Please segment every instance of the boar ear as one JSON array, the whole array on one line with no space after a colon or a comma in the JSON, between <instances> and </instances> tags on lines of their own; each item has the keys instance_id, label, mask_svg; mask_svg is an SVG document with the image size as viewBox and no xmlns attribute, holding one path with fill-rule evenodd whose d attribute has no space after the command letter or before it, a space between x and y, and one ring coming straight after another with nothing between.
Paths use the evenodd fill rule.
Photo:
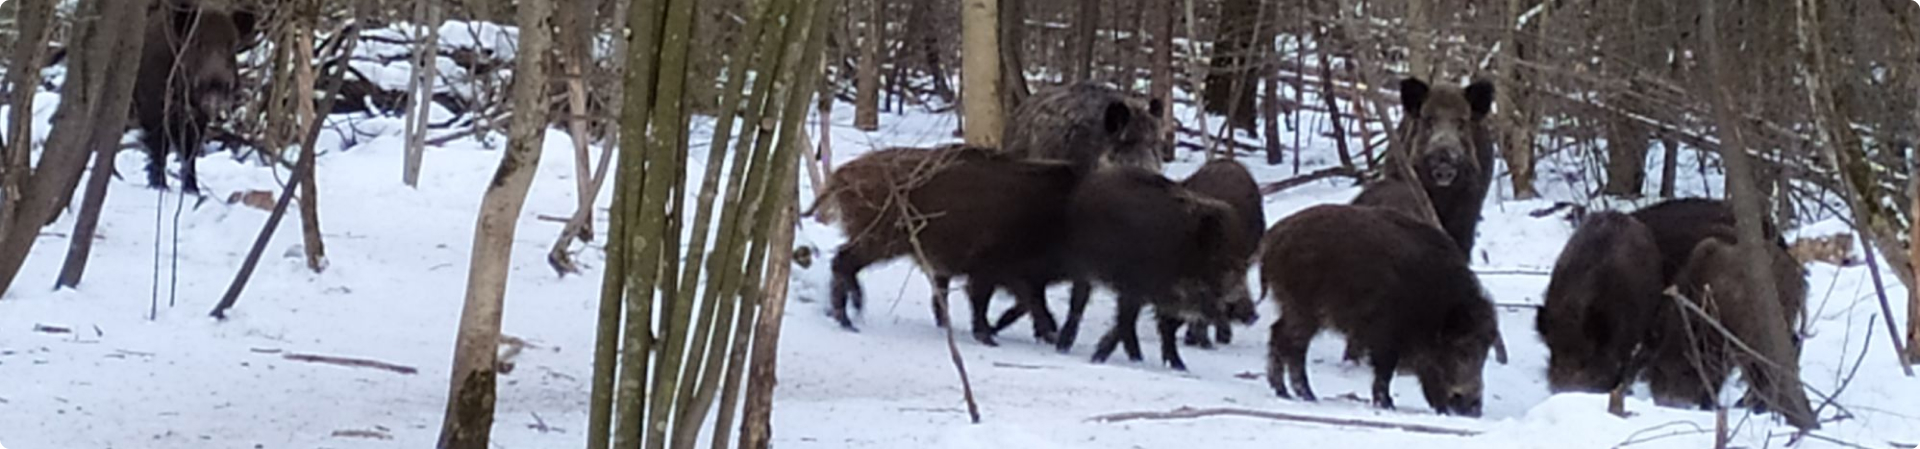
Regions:
<instances>
[{"instance_id":1,"label":"boar ear","mask_svg":"<svg viewBox=\"0 0 1920 449\"><path fill-rule=\"evenodd\" d=\"M1424 82L1416 78L1404 78L1400 84L1400 91L1406 118L1412 118L1418 116L1428 96L1429 86Z\"/></svg>"},{"instance_id":2,"label":"boar ear","mask_svg":"<svg viewBox=\"0 0 1920 449\"><path fill-rule=\"evenodd\" d=\"M1465 95L1470 105L1474 119L1480 119L1489 115L1494 101L1495 89L1492 81L1483 80L1474 82L1465 88Z\"/></svg>"},{"instance_id":3,"label":"boar ear","mask_svg":"<svg viewBox=\"0 0 1920 449\"><path fill-rule=\"evenodd\" d=\"M1103 116L1103 124L1105 131L1110 134L1117 133L1126 128L1134 119L1132 110L1125 102L1119 101L1113 101L1108 104Z\"/></svg>"}]
</instances>

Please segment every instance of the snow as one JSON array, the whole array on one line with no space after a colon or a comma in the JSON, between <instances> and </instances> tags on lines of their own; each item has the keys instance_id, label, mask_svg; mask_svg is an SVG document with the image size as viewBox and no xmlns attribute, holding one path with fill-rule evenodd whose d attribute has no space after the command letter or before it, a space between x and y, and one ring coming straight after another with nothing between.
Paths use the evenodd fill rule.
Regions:
<instances>
[{"instance_id":1,"label":"snow","mask_svg":"<svg viewBox=\"0 0 1920 449\"><path fill-rule=\"evenodd\" d=\"M287 174L223 156L205 157L198 168L214 200L180 208L179 196L155 194L138 175L113 181L86 280L79 290L47 290L67 248L70 214L44 230L15 286L0 303L0 443L16 449L80 447L426 447L437 437L479 198L502 154L469 138L428 149L419 189L401 186L402 127L398 118L335 116L334 129L322 134L319 176L322 229L331 266L317 275L304 267L298 218L284 222L228 322L206 318L268 214L222 201L229 192L277 189ZM942 333L931 324L928 281L906 260L878 264L860 276L871 296L855 334L841 330L824 316L829 264L796 270L781 349L774 436L781 448L1044 448L1179 447L1254 448L1307 444L1328 448L1698 448L1710 445L1711 413L1654 407L1642 388L1627 402L1628 419L1606 414L1603 395L1549 394L1544 383L1545 350L1532 328L1532 312L1570 227L1557 215L1534 219L1527 214L1560 201L1585 201L1595 176L1577 161L1548 157L1539 171L1543 199L1516 201L1503 181L1488 201L1474 264L1499 308L1512 364L1487 366L1484 418L1434 416L1408 376L1392 384L1399 410L1379 411L1366 403L1371 369L1339 362L1340 336L1321 335L1308 354L1319 403L1277 399L1263 378L1267 329L1277 312L1263 303L1259 325L1236 329L1236 341L1213 351L1182 348L1192 372L1169 371L1150 350L1145 362L1088 363L1092 342L1112 324L1111 295L1098 292L1075 351L1065 356L1033 341L1024 324L1013 327L994 349L960 339L985 422L970 425ZM601 254L599 240L576 252L585 275L557 278L543 258L561 224L537 218L567 215L576 204L571 143L565 133L550 131L514 244L504 331L533 344L501 382L495 442L501 448L576 447L582 445ZM1876 448L1920 444L1920 383L1898 374L1866 268L1813 265L1804 379L1822 392L1837 392L1849 418L1824 425L1821 437ZM851 107L841 103L832 114L834 161L840 164L870 149L898 145L929 146L955 140L953 115L887 114L876 133L854 130ZM1089 417L1126 411L1166 411L1181 407L1228 407L1428 425L1479 432L1464 437L1235 417L1100 423ZM1270 222L1315 204L1345 202L1358 191L1346 181L1328 179L1266 197ZM1733 411L1736 445L1779 448L1790 428L1771 416ZM412 375L286 360L283 353L351 356L416 367ZM830 251L844 238L833 228L804 219L796 243ZM1333 164L1331 143L1309 136L1303 172ZM696 119L691 171L702 171L712 122ZM1268 167L1250 155L1246 160L1262 183L1293 177L1292 163ZM1718 184L1682 160L1683 193ZM1177 179L1198 168L1200 155L1183 152L1166 172ZM144 166L145 156L130 150L116 161L125 174ZM1828 218L1798 232L1824 234L1845 228ZM42 94L34 109L44 121L57 97ZM1806 439L1804 447L1844 447L1828 440ZM1155 347L1157 335L1143 326L1143 347ZM34 331L42 325L72 329L67 335ZM1889 297L1906 298L1889 273ZM1055 286L1048 297L1064 303L1065 286ZM158 291L158 317L147 318ZM1904 300L1894 310L1904 327Z\"/></svg>"}]
</instances>

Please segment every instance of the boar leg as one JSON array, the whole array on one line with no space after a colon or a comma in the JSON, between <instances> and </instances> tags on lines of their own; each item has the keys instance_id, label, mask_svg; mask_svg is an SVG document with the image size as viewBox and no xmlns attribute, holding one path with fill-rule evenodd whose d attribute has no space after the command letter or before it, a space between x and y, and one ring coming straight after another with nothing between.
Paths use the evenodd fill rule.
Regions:
<instances>
[{"instance_id":1,"label":"boar leg","mask_svg":"<svg viewBox=\"0 0 1920 449\"><path fill-rule=\"evenodd\" d=\"M1045 298L1045 283L1028 280L1014 283L1010 288L1016 298L1015 308L1030 311L1032 316L1034 336L1037 341L1048 344L1054 344L1058 331L1058 324L1048 309ZM993 330L996 332L1000 330L1000 326L996 325Z\"/></svg>"},{"instance_id":2,"label":"boar leg","mask_svg":"<svg viewBox=\"0 0 1920 449\"><path fill-rule=\"evenodd\" d=\"M858 273L873 261L873 257L867 254L867 248L851 242L840 246L836 253L832 262L833 279L831 285L831 314L841 327L850 331L857 331L847 313L848 302L852 303L853 308L864 309L864 293L857 277Z\"/></svg>"},{"instance_id":3,"label":"boar leg","mask_svg":"<svg viewBox=\"0 0 1920 449\"><path fill-rule=\"evenodd\" d=\"M1377 406L1384 409L1395 409L1390 390L1390 386L1399 362L1397 351L1390 349L1376 349L1369 355L1374 371L1375 377L1372 384L1372 402Z\"/></svg>"},{"instance_id":4,"label":"boar leg","mask_svg":"<svg viewBox=\"0 0 1920 449\"><path fill-rule=\"evenodd\" d=\"M1139 361L1143 359L1139 352L1137 335L1132 335L1137 325L1138 316L1142 306L1136 303L1130 303L1127 298L1122 298L1119 302L1116 313L1117 317L1114 325L1101 339L1098 343L1092 360L1097 363L1104 363L1117 346L1125 342L1130 360Z\"/></svg>"},{"instance_id":5,"label":"boar leg","mask_svg":"<svg viewBox=\"0 0 1920 449\"><path fill-rule=\"evenodd\" d=\"M167 141L162 130L156 127L151 131L143 131L142 139L150 159L147 166L150 187L164 190L167 186L165 168L167 163L166 158Z\"/></svg>"},{"instance_id":6,"label":"boar leg","mask_svg":"<svg viewBox=\"0 0 1920 449\"><path fill-rule=\"evenodd\" d=\"M996 285L991 281L977 277L968 278L967 293L972 307L971 314L972 333L975 339L986 346L998 346L994 339L995 330L987 319L987 310L995 290Z\"/></svg>"},{"instance_id":7,"label":"boar leg","mask_svg":"<svg viewBox=\"0 0 1920 449\"><path fill-rule=\"evenodd\" d=\"M1306 401L1314 401L1318 398L1310 389L1306 366L1306 355L1309 344L1314 334L1318 332L1318 322L1304 313L1290 313L1281 315L1281 319L1273 323L1269 349L1269 381L1279 396L1288 397L1279 377L1284 374L1292 385L1295 396Z\"/></svg>"},{"instance_id":8,"label":"boar leg","mask_svg":"<svg viewBox=\"0 0 1920 449\"><path fill-rule=\"evenodd\" d=\"M1161 342L1161 349L1163 361L1176 371L1187 371L1186 365L1179 354L1178 331L1185 322L1176 316L1157 316L1158 332Z\"/></svg>"},{"instance_id":9,"label":"boar leg","mask_svg":"<svg viewBox=\"0 0 1920 449\"><path fill-rule=\"evenodd\" d=\"M1075 280L1072 285L1070 296L1068 315L1056 338L1056 346L1058 351L1062 353L1069 352L1077 336L1079 324L1084 314L1086 306L1090 298L1092 287L1091 283L1083 280Z\"/></svg>"},{"instance_id":10,"label":"boar leg","mask_svg":"<svg viewBox=\"0 0 1920 449\"><path fill-rule=\"evenodd\" d=\"M1213 323L1217 343L1224 345L1231 344L1233 337L1232 324L1223 320L1218 322Z\"/></svg>"},{"instance_id":11,"label":"boar leg","mask_svg":"<svg viewBox=\"0 0 1920 449\"><path fill-rule=\"evenodd\" d=\"M1197 322L1188 323L1187 332L1184 339L1185 344L1205 349L1214 349L1213 340L1207 335L1209 326L1209 322L1205 321L1195 321Z\"/></svg>"}]
</instances>

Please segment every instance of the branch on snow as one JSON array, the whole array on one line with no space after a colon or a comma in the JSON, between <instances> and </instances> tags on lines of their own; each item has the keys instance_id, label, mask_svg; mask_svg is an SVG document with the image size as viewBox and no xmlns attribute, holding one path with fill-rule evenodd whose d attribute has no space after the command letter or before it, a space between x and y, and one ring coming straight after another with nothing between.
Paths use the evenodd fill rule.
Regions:
<instances>
[{"instance_id":1,"label":"branch on snow","mask_svg":"<svg viewBox=\"0 0 1920 449\"><path fill-rule=\"evenodd\" d=\"M1295 422L1301 422L1346 427L1358 427L1455 436L1470 436L1479 435L1480 431L1407 423L1331 417L1231 408L1219 408L1197 409L1184 406L1167 412L1128 412L1094 416L1088 421L1108 423L1142 420L1160 420L1193 419L1218 416L1236 416Z\"/></svg>"}]
</instances>

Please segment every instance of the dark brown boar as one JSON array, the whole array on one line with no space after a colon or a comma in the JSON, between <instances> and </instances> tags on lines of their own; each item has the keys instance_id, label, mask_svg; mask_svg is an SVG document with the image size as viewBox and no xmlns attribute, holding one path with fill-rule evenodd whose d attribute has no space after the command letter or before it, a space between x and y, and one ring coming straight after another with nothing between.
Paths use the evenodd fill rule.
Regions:
<instances>
[{"instance_id":1,"label":"dark brown boar","mask_svg":"<svg viewBox=\"0 0 1920 449\"><path fill-rule=\"evenodd\" d=\"M1015 110L1007 130L1002 150L1021 158L1069 161L1085 173L1101 165L1135 166L1158 172L1164 156L1171 156L1171 150L1158 133L1165 114L1165 107L1157 100L1145 101L1121 91L1096 82L1083 82L1041 90L1030 97Z\"/></svg>"},{"instance_id":2,"label":"dark brown boar","mask_svg":"<svg viewBox=\"0 0 1920 449\"><path fill-rule=\"evenodd\" d=\"M1316 400L1307 377L1306 352L1311 339L1327 325L1357 341L1370 357L1375 376L1372 386L1373 402L1380 407L1393 408L1389 385L1403 359L1418 377L1426 400L1438 413L1479 416L1482 406L1482 370L1498 335L1494 308L1464 259L1458 256L1449 237L1441 230L1402 213L1374 207L1321 204L1280 220L1263 236L1261 281L1280 307L1280 320L1273 325L1268 358L1268 380L1278 396Z\"/></svg>"},{"instance_id":3,"label":"dark brown boar","mask_svg":"<svg viewBox=\"0 0 1920 449\"><path fill-rule=\"evenodd\" d=\"M1735 217L1731 208L1721 200L1702 198L1680 198L1660 202L1633 212L1632 216L1651 230L1662 255L1661 270L1663 282L1670 285L1699 243L1709 238L1719 238L1731 241L1738 241ZM1764 222L1763 229L1768 238L1776 240L1776 245L1784 251L1787 247L1773 223Z\"/></svg>"},{"instance_id":4,"label":"dark brown boar","mask_svg":"<svg viewBox=\"0 0 1920 449\"><path fill-rule=\"evenodd\" d=\"M165 170L167 154L178 154L182 159L181 178L183 192L198 193L196 162L206 129L213 120L235 107L240 93L236 53L252 34L255 18L251 12L223 8L213 3L190 0L161 0L150 12L144 47L137 73L133 105L138 124L143 131L142 141L149 154L148 174L150 186L164 189L167 185Z\"/></svg>"},{"instance_id":5,"label":"dark brown boar","mask_svg":"<svg viewBox=\"0 0 1920 449\"><path fill-rule=\"evenodd\" d=\"M1658 262L1660 255L1651 230L1630 216L1619 212L1603 211L1588 215L1573 234L1555 263L1542 308L1536 316L1536 328L1549 350L1548 373L1549 389L1554 392L1609 392L1636 379L1644 355L1635 353L1647 341L1654 319L1664 303Z\"/></svg>"},{"instance_id":6,"label":"dark brown boar","mask_svg":"<svg viewBox=\"0 0 1920 449\"><path fill-rule=\"evenodd\" d=\"M1209 160L1201 168L1181 182L1182 186L1197 193L1225 202L1233 208L1239 219L1238 230L1241 234L1232 250L1235 256L1251 263L1255 255L1259 239L1266 225L1263 197L1253 176L1243 164L1228 158ZM1185 343L1211 349L1215 340L1222 344L1231 343L1232 329L1230 321L1190 322ZM1235 307L1254 310L1250 295L1233 300L1246 300L1248 304L1236 304ZM1210 339L1206 334L1209 327L1215 329L1215 338Z\"/></svg>"},{"instance_id":7,"label":"dark brown boar","mask_svg":"<svg viewBox=\"0 0 1920 449\"><path fill-rule=\"evenodd\" d=\"M1410 78L1401 81L1401 94L1405 117L1396 133L1399 137L1388 155L1387 166L1393 167L1405 164L1417 178L1418 184L1426 193L1437 219L1463 255L1471 257L1483 205L1492 181L1494 134L1488 125L1495 88L1490 81L1478 81L1461 88L1449 86L1431 87L1421 80Z\"/></svg>"},{"instance_id":8,"label":"dark brown boar","mask_svg":"<svg viewBox=\"0 0 1920 449\"><path fill-rule=\"evenodd\" d=\"M1733 243L1714 237L1699 242L1676 278L1677 291L1694 302L1729 332L1768 361L1763 361L1738 348L1697 314L1680 308L1677 304L1664 306L1659 327L1662 334L1647 373L1656 402L1665 406L1698 406L1711 409L1717 406L1716 398L1732 367L1740 367L1749 381L1749 401L1780 412L1791 425L1809 430L1820 426L1800 384L1798 351L1794 338L1792 312L1782 307L1784 300L1761 298L1752 286L1766 281L1764 274L1752 273ZM1775 265L1794 264L1791 258L1777 253L1772 256Z\"/></svg>"},{"instance_id":9,"label":"dark brown boar","mask_svg":"<svg viewBox=\"0 0 1920 449\"><path fill-rule=\"evenodd\" d=\"M1244 223L1231 205L1185 188L1155 173L1137 167L1118 166L1099 169L1084 178L1069 200L1067 211L1069 229L1065 257L1075 283L1068 316L1057 343L1062 351L1070 349L1094 282L1110 287L1118 296L1116 326L1101 338L1092 360L1103 363L1118 344L1124 344L1130 360L1141 360L1136 324L1141 308L1152 304L1157 318L1163 360L1174 369L1186 369L1178 352L1177 329L1185 323L1230 320L1250 322L1255 318L1246 282L1247 260L1238 240L1244 237Z\"/></svg>"},{"instance_id":10,"label":"dark brown boar","mask_svg":"<svg viewBox=\"0 0 1920 449\"><path fill-rule=\"evenodd\" d=\"M1045 284L1066 277L1056 251L1064 240L1066 201L1077 177L1066 164L1013 160L985 149L952 146L931 150L898 148L877 151L848 162L832 174L815 210L822 222L836 222L849 238L833 258L832 315L845 329L855 329L845 309L850 300L855 308L863 307L865 297L856 275L871 263L912 255L934 283L936 320L944 326L945 311L939 309L952 276L966 276L973 310L973 336L985 344L994 345L992 328L986 320L987 305L996 287L1007 287L1019 304L1042 303ZM1044 341L1050 339L1056 324L1043 306L1036 309L1035 330Z\"/></svg>"}]
</instances>

